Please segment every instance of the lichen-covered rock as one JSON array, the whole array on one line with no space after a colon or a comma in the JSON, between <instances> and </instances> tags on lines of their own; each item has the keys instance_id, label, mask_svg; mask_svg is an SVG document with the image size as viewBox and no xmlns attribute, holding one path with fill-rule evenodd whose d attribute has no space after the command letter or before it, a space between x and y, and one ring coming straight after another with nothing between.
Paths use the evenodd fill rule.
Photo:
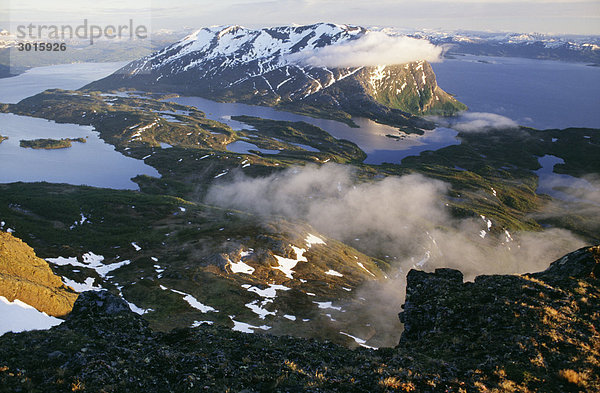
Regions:
<instances>
[{"instance_id":1,"label":"lichen-covered rock","mask_svg":"<svg viewBox=\"0 0 600 393\"><path fill-rule=\"evenodd\" d=\"M428 332L435 331L446 320L451 317L452 304L443 304L446 299L451 299L450 295L463 284L463 275L459 270L443 268L436 269L434 274L416 270L411 270L407 276L407 289L406 300L403 306L405 311L399 315L401 320L404 324L404 330L401 338L405 340L420 338Z\"/></svg>"},{"instance_id":2,"label":"lichen-covered rock","mask_svg":"<svg viewBox=\"0 0 600 393\"><path fill-rule=\"evenodd\" d=\"M61 317L69 313L78 295L75 291L63 284L61 278L55 275L46 261L36 256L34 250L25 243L9 233L0 231L0 295L11 301L18 299L49 315Z\"/></svg>"},{"instance_id":3,"label":"lichen-covered rock","mask_svg":"<svg viewBox=\"0 0 600 393\"><path fill-rule=\"evenodd\" d=\"M564 283L571 282L575 279L600 279L600 245L595 247L583 248L565 256L552 263L548 269L539 273L531 274L531 277L538 278L547 281L560 282Z\"/></svg>"},{"instance_id":4,"label":"lichen-covered rock","mask_svg":"<svg viewBox=\"0 0 600 393\"><path fill-rule=\"evenodd\" d=\"M500 386L505 390L538 391L561 391L598 390L600 386L600 336L597 329L600 324L600 296L598 276L600 264L600 246L579 249L554 262L543 272L518 276L510 275L479 276L472 282L462 282L462 275L456 270L440 269L431 274L412 270L408 275L406 301L400 319L406 324L398 349L417 351L424 355L453 364L462 375L469 375L481 390Z\"/></svg>"},{"instance_id":5,"label":"lichen-covered rock","mask_svg":"<svg viewBox=\"0 0 600 393\"><path fill-rule=\"evenodd\" d=\"M110 315L121 313L130 313L131 310L127 303L121 298L111 294L107 291L86 291L80 295L74 305L70 318L80 318L84 315L88 317L94 317Z\"/></svg>"}]
</instances>

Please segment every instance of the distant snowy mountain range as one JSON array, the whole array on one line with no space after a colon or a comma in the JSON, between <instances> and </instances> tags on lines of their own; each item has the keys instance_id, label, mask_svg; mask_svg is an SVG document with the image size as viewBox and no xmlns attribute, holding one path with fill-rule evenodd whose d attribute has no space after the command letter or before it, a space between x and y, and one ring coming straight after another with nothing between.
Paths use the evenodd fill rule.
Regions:
<instances>
[{"instance_id":1,"label":"distant snowy mountain range","mask_svg":"<svg viewBox=\"0 0 600 393\"><path fill-rule=\"evenodd\" d=\"M382 31L389 35L411 37L426 39L433 43L444 47L446 55L466 54L543 59L583 62L600 64L600 36L564 35L551 35L535 33L508 33L464 31L418 30L394 28L369 28L369 30ZM13 74L22 72L27 68L46 65L75 62L108 61L119 61L135 59L149 53L148 49L159 50L193 33L196 29L184 27L176 30L162 29L154 31L151 35L151 43L149 48L140 48L138 43L120 40L99 39L98 44L90 46L88 40L75 38L67 40L67 45L71 50L64 52L48 54L23 53L12 50L10 58ZM9 56L3 56L4 52L15 47L20 40L7 29L0 27L0 66L9 66L1 61L8 61ZM9 72L1 71L0 77L8 76Z\"/></svg>"},{"instance_id":2,"label":"distant snowy mountain range","mask_svg":"<svg viewBox=\"0 0 600 393\"><path fill-rule=\"evenodd\" d=\"M600 36L579 36L571 35L557 36L535 33L499 33L464 31L451 32L433 31L420 31L405 34L418 38L426 39L437 45L445 45L449 53L512 57L518 57L596 63L600 63Z\"/></svg>"},{"instance_id":3,"label":"distant snowy mountain range","mask_svg":"<svg viewBox=\"0 0 600 393\"><path fill-rule=\"evenodd\" d=\"M487 32L462 30L452 31L434 30L428 29L418 30L395 28L381 28L373 27L369 30L380 30L392 35L400 35L426 39L437 45L452 45L452 51L458 53L481 54L535 58L546 58L569 61L598 61L600 57L600 35L552 35L532 32L528 33L508 32ZM190 27L185 27L178 30L164 29L156 30L151 34L152 44L154 48L166 46L187 36L197 30ZM14 47L19 40L5 28L0 27L0 49ZM77 46L77 37L68 42ZM89 46L88 39L81 39L82 43ZM123 41L112 41L117 44Z\"/></svg>"}]
</instances>

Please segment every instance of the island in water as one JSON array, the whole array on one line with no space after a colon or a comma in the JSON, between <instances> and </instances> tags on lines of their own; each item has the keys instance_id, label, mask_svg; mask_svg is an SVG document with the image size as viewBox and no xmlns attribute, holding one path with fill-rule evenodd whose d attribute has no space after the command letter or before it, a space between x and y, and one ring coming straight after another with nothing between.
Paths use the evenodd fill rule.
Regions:
<instances>
[{"instance_id":1,"label":"island in water","mask_svg":"<svg viewBox=\"0 0 600 393\"><path fill-rule=\"evenodd\" d=\"M63 138L59 140L55 139L43 139L45 138L30 140L20 140L20 146L24 148L43 149L59 149L68 148L72 146L72 142L86 143L86 139L81 137L79 138Z\"/></svg>"}]
</instances>

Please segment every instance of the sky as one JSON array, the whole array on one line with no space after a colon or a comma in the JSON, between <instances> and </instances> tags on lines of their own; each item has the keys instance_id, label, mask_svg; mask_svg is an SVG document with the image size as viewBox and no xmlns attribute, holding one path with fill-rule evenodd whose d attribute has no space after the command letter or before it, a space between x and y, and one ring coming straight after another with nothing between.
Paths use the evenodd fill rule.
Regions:
<instances>
[{"instance_id":1,"label":"sky","mask_svg":"<svg viewBox=\"0 0 600 393\"><path fill-rule=\"evenodd\" d=\"M50 1L30 0L0 0L0 24L54 23L79 23L85 18L96 24L121 23L133 18L151 26L152 30L188 27L198 28L211 25L236 24L252 27L323 22L414 29L466 30L554 33L559 34L600 34L600 0L565 1L561 0L362 0L222 0L218 1L166 0L135 0L131 1L115 0L54 0Z\"/></svg>"}]
</instances>

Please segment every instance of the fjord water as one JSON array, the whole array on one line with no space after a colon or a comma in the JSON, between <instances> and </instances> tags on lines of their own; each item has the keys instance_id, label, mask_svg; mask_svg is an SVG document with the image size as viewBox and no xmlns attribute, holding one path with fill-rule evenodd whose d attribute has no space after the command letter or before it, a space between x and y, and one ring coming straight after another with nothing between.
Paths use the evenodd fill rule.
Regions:
<instances>
[{"instance_id":1,"label":"fjord water","mask_svg":"<svg viewBox=\"0 0 600 393\"><path fill-rule=\"evenodd\" d=\"M600 84L600 67L590 67L583 64L523 59L466 56L433 64L441 88L453 93L473 111L497 113L508 117L523 125L539 128L561 128L575 126L600 128L600 92L596 89ZM3 168L0 182L41 180L119 188L136 188L129 178L139 174L157 175L156 171L142 162L125 157L100 140L94 143L95 133L88 130L70 134L57 130L59 125L43 120L45 131L36 137L76 137L89 135L86 146L74 143L72 148L55 151L27 150L14 145L21 139L27 139L19 133L29 126L22 116L20 120L13 119L13 129L9 134L6 126L9 117L3 115L0 119L0 134L11 137L0 145L0 162ZM220 103L197 97L178 97L170 100L178 103L195 106L206 113L207 117L229 124L234 129L250 128L245 124L231 120L231 116L246 115L286 121L304 121L322 128L334 136L354 142L368 154L367 163L378 164L385 162L399 163L404 157L460 143L454 130L441 127L422 136L412 136L399 140L388 138L387 134L398 135L394 128L363 119L354 119L360 128L353 128L336 121L313 118L276 110L272 108L230 103ZM0 102L13 103L49 88L75 89L109 74L119 68L123 63L61 65L36 68L16 77L0 79ZM87 150L96 145L105 155ZM110 168L112 176L105 173L105 168Z\"/></svg>"},{"instance_id":2,"label":"fjord water","mask_svg":"<svg viewBox=\"0 0 600 393\"><path fill-rule=\"evenodd\" d=\"M140 160L127 157L116 151L113 146L102 141L92 127L69 124L60 124L42 119L10 114L0 114L0 135L10 137L0 144L0 182L4 183L22 181L28 182L43 181L120 189L138 189L137 185L129 179L140 174L161 177L157 171ZM25 73L15 77L0 79L0 103L15 103L22 99L50 88L77 89L92 81L107 75L121 67L125 63L83 63L34 68ZM54 150L36 150L19 147L19 140L24 139L51 138L56 139L86 137L87 143L73 143L71 148Z\"/></svg>"},{"instance_id":3,"label":"fjord water","mask_svg":"<svg viewBox=\"0 0 600 393\"><path fill-rule=\"evenodd\" d=\"M487 112L506 116L521 125L540 129L576 127L600 128L600 67L587 65L583 63L570 63L559 61L465 55L432 64L438 83L442 89L454 95L460 101L467 105L472 112Z\"/></svg>"},{"instance_id":4,"label":"fjord water","mask_svg":"<svg viewBox=\"0 0 600 393\"><path fill-rule=\"evenodd\" d=\"M208 118L226 123L235 130L253 129L249 126L231 119L232 116L247 115L281 121L297 122L302 121L320 127L338 139L345 139L355 143L368 154L365 163L380 164L384 162L399 163L405 156L416 155L425 150L435 150L449 145L461 143L456 137L457 131L445 128L439 128L435 130L426 132L425 136L411 135L399 140L387 137L388 134L399 135L396 128L376 123L368 119L362 118L352 119L361 128L353 128L344 123L332 120L320 119L277 110L273 108L236 103L221 103L198 97L179 97L167 99L168 101L196 107L204 112Z\"/></svg>"},{"instance_id":5,"label":"fjord water","mask_svg":"<svg viewBox=\"0 0 600 393\"><path fill-rule=\"evenodd\" d=\"M100 79L109 75L123 66L127 62L112 62L110 63L83 63L65 64L50 66L32 68L24 73L10 78L0 78L0 103L16 103L23 99L39 93L48 89L58 88L68 90L76 90L93 81Z\"/></svg>"}]
</instances>

